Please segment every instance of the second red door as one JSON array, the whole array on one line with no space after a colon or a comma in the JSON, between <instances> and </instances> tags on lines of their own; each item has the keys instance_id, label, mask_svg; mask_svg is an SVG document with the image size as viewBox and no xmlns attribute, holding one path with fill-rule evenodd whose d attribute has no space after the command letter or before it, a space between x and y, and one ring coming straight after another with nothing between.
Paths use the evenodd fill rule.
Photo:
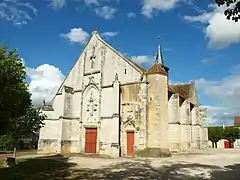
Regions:
<instances>
[{"instance_id":1,"label":"second red door","mask_svg":"<svg viewBox=\"0 0 240 180\"><path fill-rule=\"evenodd\" d=\"M97 129L95 128L86 128L85 141L85 153L96 153L96 149L97 137Z\"/></svg>"},{"instance_id":2,"label":"second red door","mask_svg":"<svg viewBox=\"0 0 240 180\"><path fill-rule=\"evenodd\" d=\"M127 156L133 156L134 154L134 132L127 132Z\"/></svg>"}]
</instances>

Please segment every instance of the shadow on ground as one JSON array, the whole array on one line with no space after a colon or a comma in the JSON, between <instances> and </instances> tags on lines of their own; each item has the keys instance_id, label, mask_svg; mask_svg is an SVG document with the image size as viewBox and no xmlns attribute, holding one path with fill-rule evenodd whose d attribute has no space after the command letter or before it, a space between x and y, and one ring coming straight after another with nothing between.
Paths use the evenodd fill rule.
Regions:
<instances>
[{"instance_id":1,"label":"shadow on ground","mask_svg":"<svg viewBox=\"0 0 240 180\"><path fill-rule=\"evenodd\" d=\"M86 169L76 170L72 172L71 177L72 180L87 179L111 179L118 180L127 179L131 180L136 179L141 180L146 179L157 180L155 179L164 180L198 180L202 179L225 180L240 180L240 164L235 165L226 167L220 171L220 168L216 166L212 166L197 164L174 164L157 168L152 167L149 163L131 162L126 162L124 163L118 164L107 167L97 170ZM207 173L203 173L207 170Z\"/></svg>"},{"instance_id":2,"label":"shadow on ground","mask_svg":"<svg viewBox=\"0 0 240 180\"><path fill-rule=\"evenodd\" d=\"M55 155L57 156L51 156L39 158L27 159L19 159L17 163L17 166L10 168L0 168L0 180L37 180L64 179L62 178L67 177L71 176L70 168L75 166L76 165L72 163L68 163L68 159L67 157L59 156Z\"/></svg>"},{"instance_id":3,"label":"shadow on ground","mask_svg":"<svg viewBox=\"0 0 240 180\"><path fill-rule=\"evenodd\" d=\"M145 161L141 161L126 162L113 165L105 167L101 169L81 169L77 168L77 165L73 163L69 163L67 157L51 156L51 157L28 159L18 163L17 167L9 168L0 168L0 179L3 180L19 179L30 180L53 180L64 179L75 180L88 179L92 180L97 179L112 179L116 180L129 179L139 179L141 180L146 179L173 180L195 180L202 179L225 180L240 180L240 164L236 164L231 166L227 166L223 169L216 166L212 166L197 164L174 164L166 165L156 168L152 167L149 162Z\"/></svg>"}]
</instances>

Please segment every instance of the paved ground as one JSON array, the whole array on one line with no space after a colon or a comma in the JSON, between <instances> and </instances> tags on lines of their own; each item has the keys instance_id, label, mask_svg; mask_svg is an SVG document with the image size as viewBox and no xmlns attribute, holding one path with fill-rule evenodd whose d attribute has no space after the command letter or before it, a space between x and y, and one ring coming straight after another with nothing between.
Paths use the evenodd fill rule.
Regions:
<instances>
[{"instance_id":1,"label":"paved ground","mask_svg":"<svg viewBox=\"0 0 240 180\"><path fill-rule=\"evenodd\" d=\"M191 153L190 155L185 154L177 155L167 158L132 158L134 159L126 158L117 158L117 159L93 157L77 156L64 157L54 156L40 158L39 154L35 159L32 155L21 156L27 158L23 162L19 162L17 167L8 169L0 168L0 179L39 179L37 180L66 179L72 180L87 179L91 180L98 179L109 179L119 180L148 179L152 180L156 179L163 180L195 180L202 179L225 180L240 180L240 150L228 149L230 150L209 149L208 151Z\"/></svg>"}]
</instances>

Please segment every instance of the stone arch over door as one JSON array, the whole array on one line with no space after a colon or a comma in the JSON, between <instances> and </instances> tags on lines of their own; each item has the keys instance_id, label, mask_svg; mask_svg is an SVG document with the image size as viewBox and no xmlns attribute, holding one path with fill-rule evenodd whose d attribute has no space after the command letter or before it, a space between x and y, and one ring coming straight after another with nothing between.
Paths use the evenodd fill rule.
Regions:
<instances>
[{"instance_id":1,"label":"stone arch over door","mask_svg":"<svg viewBox=\"0 0 240 180\"><path fill-rule=\"evenodd\" d=\"M136 119L134 119L134 117L129 115L127 118L122 120L121 133L121 155L124 156L134 156L138 142L139 132L138 134L137 128L135 123Z\"/></svg>"}]
</instances>

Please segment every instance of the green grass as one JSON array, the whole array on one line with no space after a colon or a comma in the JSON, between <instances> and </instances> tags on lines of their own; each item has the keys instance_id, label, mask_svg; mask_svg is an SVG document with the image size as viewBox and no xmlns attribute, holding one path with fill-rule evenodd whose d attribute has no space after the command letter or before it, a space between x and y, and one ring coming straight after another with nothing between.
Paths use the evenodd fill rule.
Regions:
<instances>
[{"instance_id":1,"label":"green grass","mask_svg":"<svg viewBox=\"0 0 240 180\"><path fill-rule=\"evenodd\" d=\"M27 150L17 150L17 152L35 152L38 150L34 149L31 149ZM13 151L0 151L0 154L9 154L13 153Z\"/></svg>"},{"instance_id":2,"label":"green grass","mask_svg":"<svg viewBox=\"0 0 240 180\"><path fill-rule=\"evenodd\" d=\"M9 154L13 152L14 151L0 151L0 154Z\"/></svg>"},{"instance_id":3,"label":"green grass","mask_svg":"<svg viewBox=\"0 0 240 180\"><path fill-rule=\"evenodd\" d=\"M2 166L4 159L0 159L0 168L2 168Z\"/></svg>"},{"instance_id":4,"label":"green grass","mask_svg":"<svg viewBox=\"0 0 240 180\"><path fill-rule=\"evenodd\" d=\"M20 163L26 161L26 159L20 158L21 159L16 159L16 163ZM2 167L4 160L5 159L0 159L0 168L4 168Z\"/></svg>"}]
</instances>

